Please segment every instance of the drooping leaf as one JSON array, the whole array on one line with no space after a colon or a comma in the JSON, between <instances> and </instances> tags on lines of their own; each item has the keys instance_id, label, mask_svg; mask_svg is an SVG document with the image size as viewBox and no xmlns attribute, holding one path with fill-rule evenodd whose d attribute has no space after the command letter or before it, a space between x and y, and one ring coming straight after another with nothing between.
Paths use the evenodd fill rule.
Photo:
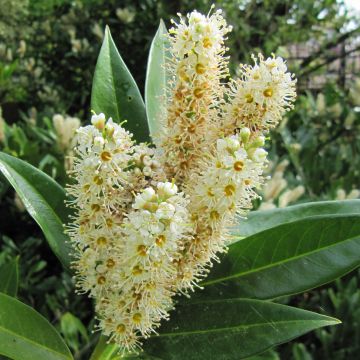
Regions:
<instances>
[{"instance_id":1,"label":"drooping leaf","mask_svg":"<svg viewBox=\"0 0 360 360\"><path fill-rule=\"evenodd\" d=\"M6 154L0 152L0 170L14 188L23 202L28 212L40 226L52 250L66 268L69 268L70 260L70 246L67 242L69 238L64 234L63 223L68 222L68 211L64 203L65 197L65 192L63 188L47 175L26 162Z\"/></svg>"},{"instance_id":2,"label":"drooping leaf","mask_svg":"<svg viewBox=\"0 0 360 360\"><path fill-rule=\"evenodd\" d=\"M215 298L213 297L231 296L262 299L270 299L285 295L299 293L332 281L352 270L360 265L360 215L337 215L335 216L319 216L283 224L238 241L230 245L228 253L223 257L221 263L216 265L202 285L206 287L205 292L198 292L197 296Z\"/></svg>"},{"instance_id":3,"label":"drooping leaf","mask_svg":"<svg viewBox=\"0 0 360 360\"><path fill-rule=\"evenodd\" d=\"M149 124L150 134L154 137L158 132L160 128L160 119L166 117L166 108L165 104L166 96L166 89L168 85L169 76L168 75L165 67L168 55L169 43L167 36L167 30L163 21L161 19L159 27L153 40L151 46L147 66L147 70L145 88L145 99L148 123Z\"/></svg>"},{"instance_id":4,"label":"drooping leaf","mask_svg":"<svg viewBox=\"0 0 360 360\"><path fill-rule=\"evenodd\" d=\"M325 215L356 214L360 214L360 199L356 200L330 201L313 202L291 206L284 208L280 208L268 210L250 212L247 219L240 219L238 223L231 229L232 234L237 237L246 237L270 228L282 224L309 217Z\"/></svg>"},{"instance_id":5,"label":"drooping leaf","mask_svg":"<svg viewBox=\"0 0 360 360\"><path fill-rule=\"evenodd\" d=\"M8 262L3 264L0 268L0 292L15 297L17 294L19 277L18 264L18 257L17 257Z\"/></svg>"},{"instance_id":6,"label":"drooping leaf","mask_svg":"<svg viewBox=\"0 0 360 360\"><path fill-rule=\"evenodd\" d=\"M273 346L290 340L316 328L339 323L336 319L307 311L265 301L242 299L223 300L184 304L177 307L176 312L171 314L171 320L163 324L159 330L160 336L154 336L145 342L144 349L147 354L153 355L165 360L239 360L260 353Z\"/></svg>"},{"instance_id":7,"label":"drooping leaf","mask_svg":"<svg viewBox=\"0 0 360 360\"><path fill-rule=\"evenodd\" d=\"M133 78L121 57L117 48L112 38L109 28L106 26L104 39L97 62L93 80L91 100L91 108L97 113L104 113L107 117L112 117L114 121L119 123L128 120L123 126L133 133L136 140L141 141L149 141L149 134L144 103L138 88Z\"/></svg>"},{"instance_id":8,"label":"drooping leaf","mask_svg":"<svg viewBox=\"0 0 360 360\"><path fill-rule=\"evenodd\" d=\"M0 354L15 360L69 360L73 358L68 348L54 327L42 316L33 309L17 300L4 294L0 294Z\"/></svg>"}]
</instances>

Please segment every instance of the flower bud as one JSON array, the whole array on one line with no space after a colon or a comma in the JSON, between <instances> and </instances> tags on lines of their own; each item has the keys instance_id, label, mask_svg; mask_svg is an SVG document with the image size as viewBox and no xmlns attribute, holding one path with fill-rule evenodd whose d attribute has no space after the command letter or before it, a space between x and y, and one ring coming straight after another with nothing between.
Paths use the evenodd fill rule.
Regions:
<instances>
[{"instance_id":1,"label":"flower bud","mask_svg":"<svg viewBox=\"0 0 360 360\"><path fill-rule=\"evenodd\" d=\"M105 125L105 120L106 122L105 115L102 113L98 114L100 115L95 114L92 116L91 121L92 125L93 125L99 130L103 130Z\"/></svg>"},{"instance_id":2,"label":"flower bud","mask_svg":"<svg viewBox=\"0 0 360 360\"><path fill-rule=\"evenodd\" d=\"M260 148L259 148L257 149L256 149L253 155L253 160L256 162L264 162L268 153L264 149Z\"/></svg>"},{"instance_id":3,"label":"flower bud","mask_svg":"<svg viewBox=\"0 0 360 360\"><path fill-rule=\"evenodd\" d=\"M256 137L252 143L251 146L254 147L261 147L265 145L265 137L261 135L261 136Z\"/></svg>"},{"instance_id":4,"label":"flower bud","mask_svg":"<svg viewBox=\"0 0 360 360\"><path fill-rule=\"evenodd\" d=\"M243 143L247 143L249 139L251 132L249 128L245 127L246 128L242 128L240 132L240 137Z\"/></svg>"}]
</instances>

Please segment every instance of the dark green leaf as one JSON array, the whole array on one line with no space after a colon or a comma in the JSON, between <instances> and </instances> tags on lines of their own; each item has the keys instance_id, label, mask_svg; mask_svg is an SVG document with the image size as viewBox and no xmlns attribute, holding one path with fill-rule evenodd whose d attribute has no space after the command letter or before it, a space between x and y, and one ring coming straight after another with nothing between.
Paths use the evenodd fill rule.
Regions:
<instances>
[{"instance_id":1,"label":"dark green leaf","mask_svg":"<svg viewBox=\"0 0 360 360\"><path fill-rule=\"evenodd\" d=\"M338 215L336 216L319 216L284 224L261 232L230 245L228 253L223 257L221 263L213 268L209 277L203 284L207 288L203 294L197 295L206 297L227 296L246 297L262 299L269 299L305 291L331 281L360 266L360 215Z\"/></svg>"},{"instance_id":2,"label":"dark green leaf","mask_svg":"<svg viewBox=\"0 0 360 360\"><path fill-rule=\"evenodd\" d=\"M115 122L120 122L127 120L125 127L134 134L136 140L141 141L149 141L149 134L146 116L145 106L138 88L133 78L121 57L111 36L110 29L106 27L104 40L100 52L97 62L92 86L91 107L96 113L103 113L108 117L112 117Z\"/></svg>"},{"instance_id":3,"label":"dark green leaf","mask_svg":"<svg viewBox=\"0 0 360 360\"><path fill-rule=\"evenodd\" d=\"M0 292L4 293L10 296L14 296L14 298L17 294L19 277L18 266L18 257L16 257L9 262L4 264L0 267Z\"/></svg>"},{"instance_id":4,"label":"dark green leaf","mask_svg":"<svg viewBox=\"0 0 360 360\"><path fill-rule=\"evenodd\" d=\"M4 294L0 294L0 353L15 360L69 360L73 358L68 348L54 327L42 316L30 307L11 297Z\"/></svg>"},{"instance_id":5,"label":"dark green leaf","mask_svg":"<svg viewBox=\"0 0 360 360\"><path fill-rule=\"evenodd\" d=\"M168 55L169 41L167 37L167 30L163 21L161 19L159 27L153 40L151 46L148 60L147 69L145 89L145 99L148 123L149 125L150 133L153 137L158 134L160 127L160 119L166 117L166 88L168 85L169 78L165 66Z\"/></svg>"},{"instance_id":6,"label":"dark green leaf","mask_svg":"<svg viewBox=\"0 0 360 360\"><path fill-rule=\"evenodd\" d=\"M242 219L239 220L238 224L231 229L232 235L240 237L246 237L270 228L282 224L304 218L323 215L357 214L360 214L360 200L347 200L343 201L328 201L308 203L269 210L250 212L246 220Z\"/></svg>"},{"instance_id":7,"label":"dark green leaf","mask_svg":"<svg viewBox=\"0 0 360 360\"><path fill-rule=\"evenodd\" d=\"M64 234L63 223L68 222L68 211L64 204L65 196L65 192L63 188L47 175L26 162L6 154L0 152L0 170L14 188L23 202L29 213L40 226L52 250L66 268L69 268L70 262L70 246L68 242L68 237Z\"/></svg>"},{"instance_id":8,"label":"dark green leaf","mask_svg":"<svg viewBox=\"0 0 360 360\"><path fill-rule=\"evenodd\" d=\"M171 314L171 321L163 324L159 331L161 336L155 336L144 343L144 349L147 354L154 355L166 360L236 360L260 353L273 346L290 340L316 328L339 323L336 319L307 311L265 301L238 299L223 300L185 304L178 307L175 313Z\"/></svg>"}]
</instances>

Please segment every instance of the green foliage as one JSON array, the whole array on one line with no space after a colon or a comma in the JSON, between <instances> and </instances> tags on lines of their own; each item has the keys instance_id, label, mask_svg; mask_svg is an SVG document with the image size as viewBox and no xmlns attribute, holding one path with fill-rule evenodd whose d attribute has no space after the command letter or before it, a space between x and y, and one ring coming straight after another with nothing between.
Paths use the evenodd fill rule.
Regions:
<instances>
[{"instance_id":1,"label":"green foliage","mask_svg":"<svg viewBox=\"0 0 360 360\"><path fill-rule=\"evenodd\" d=\"M16 258L11 260L11 261L0 266L0 293L2 293L15 297L17 293L18 289L19 276L18 267L18 258Z\"/></svg>"},{"instance_id":2,"label":"green foliage","mask_svg":"<svg viewBox=\"0 0 360 360\"><path fill-rule=\"evenodd\" d=\"M360 215L331 215L314 217L283 224L255 234L243 240L238 241L230 245L228 253L222 259L221 263L213 269L209 276L202 285L207 287L218 284L215 290L210 289L206 296L239 296L248 298L269 299L305 291L335 279L347 273L360 265L359 253L360 239ZM228 284L228 281L236 280L236 284Z\"/></svg>"},{"instance_id":3,"label":"green foliage","mask_svg":"<svg viewBox=\"0 0 360 360\"><path fill-rule=\"evenodd\" d=\"M337 324L338 320L302 310L262 301L238 299L208 301L178 306L176 311L172 316L171 322L163 324L160 335L149 340L145 345L145 351L149 354L165 359L173 360L192 359L229 359L241 359L263 351L274 345L291 339L315 328L324 326Z\"/></svg>"},{"instance_id":4,"label":"green foliage","mask_svg":"<svg viewBox=\"0 0 360 360\"><path fill-rule=\"evenodd\" d=\"M145 106L140 93L135 82L122 59L111 36L110 29L107 27L105 31L105 35L103 43L96 66L93 83L92 90L91 108L97 113L103 112L107 118L112 117L115 122L121 123L126 120L124 127L134 134L135 138L138 142L149 140L149 135L146 117Z\"/></svg>"},{"instance_id":5,"label":"green foliage","mask_svg":"<svg viewBox=\"0 0 360 360\"><path fill-rule=\"evenodd\" d=\"M50 175L62 184L66 182L66 172L65 174L66 161L64 151L58 145L58 136L50 119L46 117L40 120L37 115L34 109L27 114L23 114L21 121L10 125L5 122L3 124L3 137L0 136L0 149L7 154L20 158L31 164ZM0 110L0 123L1 121L1 108Z\"/></svg>"},{"instance_id":6,"label":"green foliage","mask_svg":"<svg viewBox=\"0 0 360 360\"><path fill-rule=\"evenodd\" d=\"M341 279L336 280L333 286L324 288L317 291L310 292L289 301L296 302L301 306L305 306L310 309L325 312L329 311L344 320L339 326L325 330L317 330L312 333L312 336L307 335L301 338L301 343L297 342L279 347L278 351L282 358L292 358L296 360L315 360L320 358L340 360L347 359L354 359L358 357L360 336L359 312L360 298L360 272L356 270L353 274Z\"/></svg>"},{"instance_id":7,"label":"green foliage","mask_svg":"<svg viewBox=\"0 0 360 360\"><path fill-rule=\"evenodd\" d=\"M30 307L11 297L0 293L0 354L7 356L15 360L69 360L73 358L68 348L55 329L49 322Z\"/></svg>"},{"instance_id":8,"label":"green foliage","mask_svg":"<svg viewBox=\"0 0 360 360\"><path fill-rule=\"evenodd\" d=\"M80 319L69 312L67 312L61 316L60 323L60 331L64 338L70 349L74 351L75 353L80 351L80 345L84 342L89 342L89 338L88 333L86 328Z\"/></svg>"},{"instance_id":9,"label":"green foliage","mask_svg":"<svg viewBox=\"0 0 360 360\"><path fill-rule=\"evenodd\" d=\"M351 190L353 185L360 183L360 114L357 110L353 97L345 93L333 85L328 84L316 98L310 93L300 96L296 104L296 111L291 112L287 122L280 131L285 150L293 164L297 175L300 176L310 196L314 197L330 194L334 197L338 188L344 188L347 192Z\"/></svg>"},{"instance_id":10,"label":"green foliage","mask_svg":"<svg viewBox=\"0 0 360 360\"><path fill-rule=\"evenodd\" d=\"M360 200L347 200L345 201L321 201L317 202L300 204L285 208L279 208L270 210L256 211L250 212L246 220L240 221L232 228L232 232L235 237L247 237L267 229L283 224L315 216L339 215L346 214L358 214L360 207Z\"/></svg>"},{"instance_id":11,"label":"green foliage","mask_svg":"<svg viewBox=\"0 0 360 360\"><path fill-rule=\"evenodd\" d=\"M70 248L63 230L63 224L67 222L68 214L64 204L65 198L65 191L51 178L39 170L21 160L15 158L4 153L0 153L0 170L15 189L22 200L29 213L39 225L43 231L48 241L50 246L65 268L69 269L70 265Z\"/></svg>"}]
</instances>

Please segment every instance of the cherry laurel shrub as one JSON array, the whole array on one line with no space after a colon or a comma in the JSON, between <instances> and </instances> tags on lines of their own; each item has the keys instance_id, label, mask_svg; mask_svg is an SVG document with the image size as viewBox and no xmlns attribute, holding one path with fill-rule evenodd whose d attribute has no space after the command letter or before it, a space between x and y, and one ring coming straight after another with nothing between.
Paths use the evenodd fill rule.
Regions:
<instances>
[{"instance_id":1,"label":"cherry laurel shrub","mask_svg":"<svg viewBox=\"0 0 360 360\"><path fill-rule=\"evenodd\" d=\"M252 56L253 65L240 65L237 78L229 77L226 37L231 30L221 12L212 10L206 16L194 11L173 24L168 33L162 21L150 49L145 89L145 104L107 29L96 67L93 83L91 124L78 129L69 172L70 181L65 190L41 171L20 160L0 153L0 170L13 186L30 214L40 225L52 249L67 270L73 274L78 294L86 294L94 300L96 328L101 335L90 359L114 358L207 359L239 359L252 356L314 329L339 323L338 319L269 301L276 298L305 291L333 280L359 266L360 228L359 200L309 203L282 209L252 212L246 217L259 190L268 179L262 174L267 165L266 141L270 130L278 125L284 113L292 108L296 96L294 75L289 73L283 59L279 57ZM13 359L74 359L67 345L53 326L33 309L17 300L17 260L0 268L0 353Z\"/></svg>"}]
</instances>

